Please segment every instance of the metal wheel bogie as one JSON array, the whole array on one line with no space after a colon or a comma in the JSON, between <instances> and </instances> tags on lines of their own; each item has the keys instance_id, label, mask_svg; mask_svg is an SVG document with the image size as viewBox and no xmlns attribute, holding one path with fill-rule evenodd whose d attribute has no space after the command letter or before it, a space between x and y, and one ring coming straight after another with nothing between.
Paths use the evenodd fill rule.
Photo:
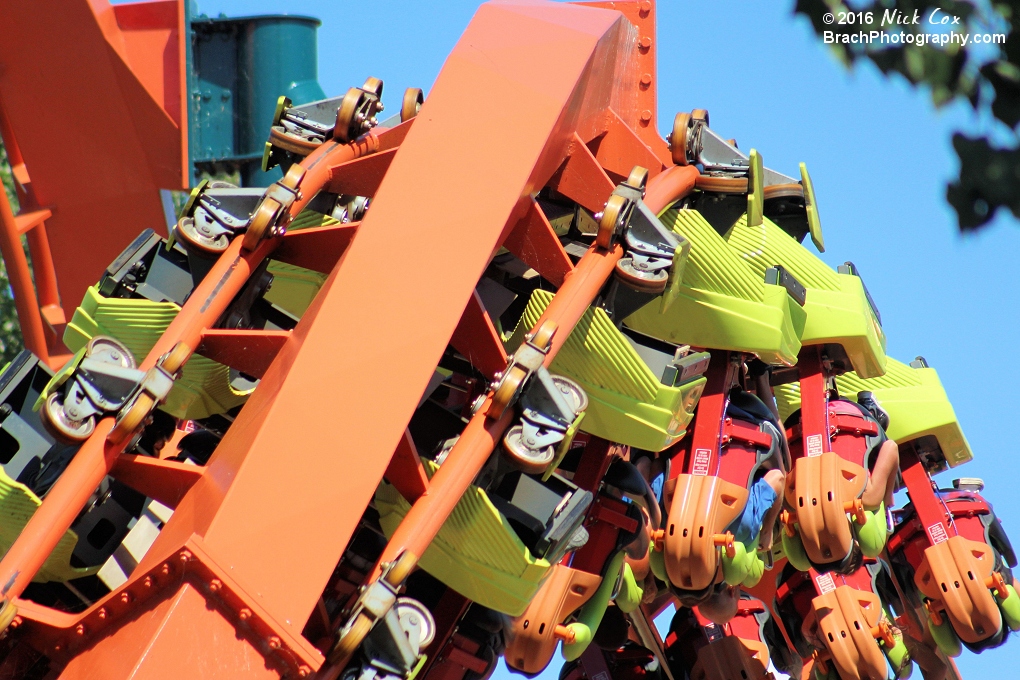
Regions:
<instances>
[{"instance_id":1,"label":"metal wheel bogie","mask_svg":"<svg viewBox=\"0 0 1020 680\"><path fill-rule=\"evenodd\" d=\"M333 131L333 138L342 143L347 144L361 136L377 124L376 114L384 109L381 100L383 84L381 80L369 77L361 88L350 88L343 98L337 111L336 120Z\"/></svg>"}]
</instances>

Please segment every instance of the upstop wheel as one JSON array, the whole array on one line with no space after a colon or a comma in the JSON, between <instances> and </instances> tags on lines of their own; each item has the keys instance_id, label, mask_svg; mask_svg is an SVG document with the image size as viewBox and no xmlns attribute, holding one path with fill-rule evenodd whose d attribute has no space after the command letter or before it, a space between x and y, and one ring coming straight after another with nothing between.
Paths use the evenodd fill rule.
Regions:
<instances>
[{"instance_id":1,"label":"upstop wheel","mask_svg":"<svg viewBox=\"0 0 1020 680\"><path fill-rule=\"evenodd\" d=\"M580 413L586 410L589 402L587 395L581 386L571 379L558 375L552 375L552 379L558 390L569 402L572 408L575 413Z\"/></svg>"},{"instance_id":2,"label":"upstop wheel","mask_svg":"<svg viewBox=\"0 0 1020 680\"><path fill-rule=\"evenodd\" d=\"M103 335L95 335L86 346L85 356L120 365L125 368L136 368L137 364L131 351L123 344L114 338Z\"/></svg>"},{"instance_id":3,"label":"upstop wheel","mask_svg":"<svg viewBox=\"0 0 1020 680\"><path fill-rule=\"evenodd\" d=\"M68 418L63 407L63 396L59 390L50 393L40 410L41 421L46 431L58 441L65 444L76 444L86 441L94 430L96 424L95 417L91 416L80 421L73 421Z\"/></svg>"},{"instance_id":4,"label":"upstop wheel","mask_svg":"<svg viewBox=\"0 0 1020 680\"><path fill-rule=\"evenodd\" d=\"M509 459L514 466L527 474L538 474L543 472L555 458L555 447L548 446L538 450L531 449L526 445L523 435L523 426L519 424L510 428L503 437L503 444Z\"/></svg>"},{"instance_id":5,"label":"upstop wheel","mask_svg":"<svg viewBox=\"0 0 1020 680\"><path fill-rule=\"evenodd\" d=\"M423 103L424 99L423 91L419 88L409 88L404 92L400 114L401 123L412 119L417 116Z\"/></svg>"},{"instance_id":6,"label":"upstop wheel","mask_svg":"<svg viewBox=\"0 0 1020 680\"><path fill-rule=\"evenodd\" d=\"M620 281L629 287L641 292L660 294L665 290L668 280L668 271L663 269L651 272L642 271L635 268L631 257L624 257L617 262L615 268L615 274Z\"/></svg>"},{"instance_id":7,"label":"upstop wheel","mask_svg":"<svg viewBox=\"0 0 1020 680\"><path fill-rule=\"evenodd\" d=\"M217 255L223 252L229 246L229 237L223 233L216 235L204 233L197 227L192 217L182 217L173 228L173 236L181 242L188 251L199 255L204 254Z\"/></svg>"}]
</instances>

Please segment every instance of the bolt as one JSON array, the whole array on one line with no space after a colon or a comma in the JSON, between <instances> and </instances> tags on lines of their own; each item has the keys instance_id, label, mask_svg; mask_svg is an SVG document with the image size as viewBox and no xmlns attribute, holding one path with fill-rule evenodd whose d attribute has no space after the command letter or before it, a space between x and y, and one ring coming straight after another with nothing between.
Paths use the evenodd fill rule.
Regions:
<instances>
[{"instance_id":1,"label":"bolt","mask_svg":"<svg viewBox=\"0 0 1020 680\"><path fill-rule=\"evenodd\" d=\"M210 592L215 593L219 591L222 587L222 582L218 579L212 579L209 584L209 588Z\"/></svg>"},{"instance_id":2,"label":"bolt","mask_svg":"<svg viewBox=\"0 0 1020 680\"><path fill-rule=\"evenodd\" d=\"M472 414L476 414L484 403L486 398L484 394L482 394L475 399L471 405L470 410Z\"/></svg>"},{"instance_id":3,"label":"bolt","mask_svg":"<svg viewBox=\"0 0 1020 680\"><path fill-rule=\"evenodd\" d=\"M646 73L641 76L640 82L642 86L649 87L652 82L652 76L650 73Z\"/></svg>"},{"instance_id":4,"label":"bolt","mask_svg":"<svg viewBox=\"0 0 1020 680\"><path fill-rule=\"evenodd\" d=\"M252 615L251 609L246 608L242 608L238 613L239 619L242 621L247 621Z\"/></svg>"},{"instance_id":5,"label":"bolt","mask_svg":"<svg viewBox=\"0 0 1020 680\"><path fill-rule=\"evenodd\" d=\"M19 627L23 623L23 619L19 616L15 616L10 625L10 629L15 629Z\"/></svg>"},{"instance_id":6,"label":"bolt","mask_svg":"<svg viewBox=\"0 0 1020 680\"><path fill-rule=\"evenodd\" d=\"M644 123L648 123L652 118L652 114L651 110L647 110L642 111L640 118Z\"/></svg>"},{"instance_id":7,"label":"bolt","mask_svg":"<svg viewBox=\"0 0 1020 680\"><path fill-rule=\"evenodd\" d=\"M121 593L120 600L122 604L129 604L131 601L131 594L126 592Z\"/></svg>"},{"instance_id":8,"label":"bolt","mask_svg":"<svg viewBox=\"0 0 1020 680\"><path fill-rule=\"evenodd\" d=\"M105 620L107 617L107 612L105 608L100 608L97 613L98 617Z\"/></svg>"},{"instance_id":9,"label":"bolt","mask_svg":"<svg viewBox=\"0 0 1020 680\"><path fill-rule=\"evenodd\" d=\"M84 625L80 624L76 627L75 631L77 635L82 636L85 634L85 630Z\"/></svg>"},{"instance_id":10,"label":"bolt","mask_svg":"<svg viewBox=\"0 0 1020 680\"><path fill-rule=\"evenodd\" d=\"M275 636L268 637L268 645L271 649L276 650L281 647L281 641L279 637Z\"/></svg>"},{"instance_id":11,"label":"bolt","mask_svg":"<svg viewBox=\"0 0 1020 680\"><path fill-rule=\"evenodd\" d=\"M153 583L153 581L151 577L150 576L146 576L143 580L142 582L144 587L148 588L152 587ZM124 594L127 595L127 593Z\"/></svg>"},{"instance_id":12,"label":"bolt","mask_svg":"<svg viewBox=\"0 0 1020 680\"><path fill-rule=\"evenodd\" d=\"M643 16L649 14L652 8L652 4L650 0L644 0L638 4L639 9L639 13Z\"/></svg>"},{"instance_id":13,"label":"bolt","mask_svg":"<svg viewBox=\"0 0 1020 680\"><path fill-rule=\"evenodd\" d=\"M184 550L179 554L179 558L182 563L187 563L192 559L192 555L190 551Z\"/></svg>"},{"instance_id":14,"label":"bolt","mask_svg":"<svg viewBox=\"0 0 1020 680\"><path fill-rule=\"evenodd\" d=\"M168 563L164 563L161 568L161 572L164 576L169 575L170 571L170 568Z\"/></svg>"},{"instance_id":15,"label":"bolt","mask_svg":"<svg viewBox=\"0 0 1020 680\"><path fill-rule=\"evenodd\" d=\"M311 673L311 669L307 666L303 665L298 668L298 677L308 677Z\"/></svg>"},{"instance_id":16,"label":"bolt","mask_svg":"<svg viewBox=\"0 0 1020 680\"><path fill-rule=\"evenodd\" d=\"M644 50L646 50L650 48L652 44L652 38L649 36L643 36L639 41L639 47Z\"/></svg>"}]
</instances>

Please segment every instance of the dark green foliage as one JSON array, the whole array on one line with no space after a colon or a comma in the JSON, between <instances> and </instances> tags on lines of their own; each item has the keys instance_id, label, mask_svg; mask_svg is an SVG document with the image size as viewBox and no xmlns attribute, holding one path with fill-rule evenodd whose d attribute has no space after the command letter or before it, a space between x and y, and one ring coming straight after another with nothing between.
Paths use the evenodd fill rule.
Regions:
<instances>
[{"instance_id":1,"label":"dark green foliage","mask_svg":"<svg viewBox=\"0 0 1020 680\"><path fill-rule=\"evenodd\" d=\"M23 340L12 293L5 268L0 261L0 368L4 365L23 349ZM2 143L0 143L0 180L15 211L18 205L10 166Z\"/></svg>"},{"instance_id":2,"label":"dark green foliage","mask_svg":"<svg viewBox=\"0 0 1020 680\"><path fill-rule=\"evenodd\" d=\"M889 44L880 42L832 45L835 55L850 67L859 59L869 59L886 75L899 74L915 86L927 88L936 107L959 99L966 100L976 111L987 111L1010 132L1005 145L994 145L988 137L971 138L959 133L954 134L953 143L960 160L960 175L947 189L947 199L957 212L961 231L974 230L988 223L1000 207L1008 209L1020 219L1020 141L1017 136L1020 119L1020 34L1013 31L1012 19L1020 14L1020 0L994 0L990 3L952 0L890 0L855 3L849 6L836 0L796 0L795 12L808 17L817 33L853 34L862 31L901 32L914 35L951 30L964 34L1005 34L1005 44ZM871 12L871 23L838 24L825 22L825 15L850 11L856 14ZM882 19L895 9L906 17L920 16L920 23L882 25ZM928 19L936 9L941 13L937 16L960 17L960 23L954 26L930 26Z\"/></svg>"}]
</instances>

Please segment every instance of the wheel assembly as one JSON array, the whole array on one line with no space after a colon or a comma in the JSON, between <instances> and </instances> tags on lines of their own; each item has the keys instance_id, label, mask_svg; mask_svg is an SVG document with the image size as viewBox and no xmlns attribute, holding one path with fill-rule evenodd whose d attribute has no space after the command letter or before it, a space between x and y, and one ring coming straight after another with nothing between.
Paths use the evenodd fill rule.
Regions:
<instances>
[{"instance_id":1,"label":"wheel assembly","mask_svg":"<svg viewBox=\"0 0 1020 680\"><path fill-rule=\"evenodd\" d=\"M528 375L527 370L513 365L503 377L493 395L491 404L488 413L493 419L498 419L516 396Z\"/></svg>"},{"instance_id":2,"label":"wheel assembly","mask_svg":"<svg viewBox=\"0 0 1020 680\"><path fill-rule=\"evenodd\" d=\"M577 413L587 410L589 402L587 394L579 384L573 380L559 375L553 375L552 378L554 383L562 395L567 398L573 410Z\"/></svg>"},{"instance_id":3,"label":"wheel assembly","mask_svg":"<svg viewBox=\"0 0 1020 680\"><path fill-rule=\"evenodd\" d=\"M142 426L143 422L149 415L155 406L155 402L152 397L144 392L138 392L132 400L119 412L113 428L107 438L111 442L116 444L125 441L136 434L137 430Z\"/></svg>"},{"instance_id":4,"label":"wheel assembly","mask_svg":"<svg viewBox=\"0 0 1020 680\"><path fill-rule=\"evenodd\" d=\"M702 191L711 193L732 194L744 194L748 193L748 181L746 177L729 177L702 175L695 179L695 187Z\"/></svg>"},{"instance_id":5,"label":"wheel assembly","mask_svg":"<svg viewBox=\"0 0 1020 680\"><path fill-rule=\"evenodd\" d=\"M40 411L41 421L46 430L56 439L62 443L71 444L81 443L89 438L95 428L96 422L94 416L90 416L78 421L69 419L64 409L63 398L60 392L53 392L46 399Z\"/></svg>"},{"instance_id":6,"label":"wheel assembly","mask_svg":"<svg viewBox=\"0 0 1020 680\"><path fill-rule=\"evenodd\" d=\"M673 127L668 139L672 159L675 165L685 166L689 164L688 153L689 143L690 145L693 122L689 113L681 112L675 116Z\"/></svg>"},{"instance_id":7,"label":"wheel assembly","mask_svg":"<svg viewBox=\"0 0 1020 680\"><path fill-rule=\"evenodd\" d=\"M403 95L400 117L402 123L412 119L417 116L424 101L424 96L423 91L419 88L408 88Z\"/></svg>"},{"instance_id":8,"label":"wheel assembly","mask_svg":"<svg viewBox=\"0 0 1020 680\"><path fill-rule=\"evenodd\" d=\"M243 236L242 246L243 250L250 252L256 249L261 241L266 237L281 211L281 205L276 201L267 197L258 208Z\"/></svg>"},{"instance_id":9,"label":"wheel assembly","mask_svg":"<svg viewBox=\"0 0 1020 680\"><path fill-rule=\"evenodd\" d=\"M176 224L173 230L173 236L182 243L187 250L204 254L217 255L223 252L228 246L230 241L228 236L224 233L215 233L210 230L197 227L193 217L183 217Z\"/></svg>"},{"instance_id":10,"label":"wheel assembly","mask_svg":"<svg viewBox=\"0 0 1020 680\"><path fill-rule=\"evenodd\" d=\"M329 663L335 666L345 666L371 631L373 623L367 614L359 613L343 629L328 656Z\"/></svg>"},{"instance_id":11,"label":"wheel assembly","mask_svg":"<svg viewBox=\"0 0 1020 680\"><path fill-rule=\"evenodd\" d=\"M503 445L512 463L519 469L528 474L538 474L543 472L555 458L555 448L551 445L537 449L531 448L534 444L530 446L524 435L524 429L522 425L516 425L508 429L503 439Z\"/></svg>"},{"instance_id":12,"label":"wheel assembly","mask_svg":"<svg viewBox=\"0 0 1020 680\"><path fill-rule=\"evenodd\" d=\"M615 275L625 285L641 292L656 294L660 294L665 290L668 280L668 271L661 269L653 271L643 271L635 266L633 258L629 257L624 257L617 262L615 268Z\"/></svg>"},{"instance_id":13,"label":"wheel assembly","mask_svg":"<svg viewBox=\"0 0 1020 680\"><path fill-rule=\"evenodd\" d=\"M352 142L377 124L376 114L384 109L380 100L383 86L382 81L376 78L368 78L362 88L351 88L343 98L337 112L333 135L334 139L344 144Z\"/></svg>"},{"instance_id":14,"label":"wheel assembly","mask_svg":"<svg viewBox=\"0 0 1020 680\"><path fill-rule=\"evenodd\" d=\"M191 350L186 344L179 342L162 358L159 364L165 371L171 374L177 373L191 356Z\"/></svg>"},{"instance_id":15,"label":"wheel assembly","mask_svg":"<svg viewBox=\"0 0 1020 680\"><path fill-rule=\"evenodd\" d=\"M599 227L596 238L596 243L599 247L607 250L611 248L614 236L623 223L628 206L627 199L619 195L613 195L609 199L604 208L599 223Z\"/></svg>"}]
</instances>

